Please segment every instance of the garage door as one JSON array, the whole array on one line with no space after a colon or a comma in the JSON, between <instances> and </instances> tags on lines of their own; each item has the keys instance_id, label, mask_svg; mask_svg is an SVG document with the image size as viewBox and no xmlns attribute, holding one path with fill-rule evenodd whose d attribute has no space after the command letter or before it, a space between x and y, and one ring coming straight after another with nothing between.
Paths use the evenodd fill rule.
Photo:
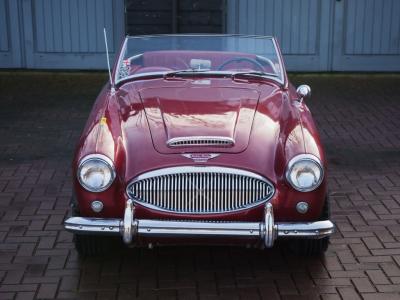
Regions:
<instances>
[{"instance_id":1,"label":"garage door","mask_svg":"<svg viewBox=\"0 0 400 300\"><path fill-rule=\"evenodd\" d=\"M231 0L227 2L227 32L232 33L266 35L276 36L285 57L285 62L288 69L293 71L298 70L319 71L328 69L328 50L327 46L329 39L329 18L331 10L331 1L307 0Z\"/></svg>"},{"instance_id":2,"label":"garage door","mask_svg":"<svg viewBox=\"0 0 400 300\"><path fill-rule=\"evenodd\" d=\"M335 2L335 7L334 39L333 62L332 69L336 71L400 71L400 0L343 0Z\"/></svg>"},{"instance_id":3,"label":"garage door","mask_svg":"<svg viewBox=\"0 0 400 300\"><path fill-rule=\"evenodd\" d=\"M227 2L227 30L231 33L272 35L277 37L282 49L288 69L292 71L400 71L400 0L234 0Z\"/></svg>"},{"instance_id":4,"label":"garage door","mask_svg":"<svg viewBox=\"0 0 400 300\"><path fill-rule=\"evenodd\" d=\"M9 37L20 37L21 47L8 47L10 57L14 58L14 63L7 65L0 62L2 67L19 67L49 69L106 69L106 61L103 34L103 28L107 28L111 57L117 52L124 34L124 0L118 0L0 0L0 14L8 12L9 18L6 29L2 26L1 30L7 31ZM19 18L20 30L13 26L9 26L14 20L17 24ZM22 54L17 52L21 49ZM2 50L7 48L2 46Z\"/></svg>"},{"instance_id":5,"label":"garage door","mask_svg":"<svg viewBox=\"0 0 400 300\"><path fill-rule=\"evenodd\" d=\"M17 1L11 0L0 0L0 67L7 68L17 68L21 66L20 38L20 34L18 18L18 5Z\"/></svg>"}]
</instances>

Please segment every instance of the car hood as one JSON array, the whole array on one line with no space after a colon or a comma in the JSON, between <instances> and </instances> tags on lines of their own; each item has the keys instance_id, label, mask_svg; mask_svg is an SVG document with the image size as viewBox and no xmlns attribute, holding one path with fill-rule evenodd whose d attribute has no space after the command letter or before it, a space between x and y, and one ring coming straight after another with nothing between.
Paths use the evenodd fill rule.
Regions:
<instances>
[{"instance_id":1,"label":"car hood","mask_svg":"<svg viewBox=\"0 0 400 300\"><path fill-rule=\"evenodd\" d=\"M168 167L191 165L208 165L223 166L248 170L262 175L274 182L286 165L286 157L290 158L299 153L304 153L303 132L296 110L281 88L273 83L263 82L234 81L229 78L200 79L204 87L198 87L199 79L187 80L174 80L154 79L130 82L120 87L116 100L109 101L105 114L109 122L108 127L102 125L105 132L107 127L115 143L108 143L104 134L100 135L95 132L91 135L97 142L97 148L112 159L116 157L124 176L128 181L147 171ZM233 147L168 147L166 143L171 138L190 136L218 136L232 137L235 141ZM203 162L193 159L191 155L196 154L205 154L213 158ZM90 147L83 155L92 151Z\"/></svg>"},{"instance_id":2,"label":"car hood","mask_svg":"<svg viewBox=\"0 0 400 300\"><path fill-rule=\"evenodd\" d=\"M140 97L143 104L149 126L154 147L158 152L166 154L170 153L197 152L219 152L236 153L244 151L248 145L254 118L259 98L259 94L257 90L240 87L224 86L210 88L206 86L192 84L181 87L169 87L147 88L140 90Z\"/></svg>"}]
</instances>

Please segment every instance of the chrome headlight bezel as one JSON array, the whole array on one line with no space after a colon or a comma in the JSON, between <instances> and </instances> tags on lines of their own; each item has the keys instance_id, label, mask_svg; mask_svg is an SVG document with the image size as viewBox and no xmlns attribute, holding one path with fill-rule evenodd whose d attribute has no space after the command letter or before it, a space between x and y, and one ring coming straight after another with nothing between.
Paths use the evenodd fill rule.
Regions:
<instances>
[{"instance_id":1,"label":"chrome headlight bezel","mask_svg":"<svg viewBox=\"0 0 400 300\"><path fill-rule=\"evenodd\" d=\"M78 166L77 174L77 178L81 186L86 190L90 192L97 192L95 193L101 192L106 190L111 186L115 179L116 175L115 169L112 160L107 157L107 156L100 154L90 154L81 159ZM111 176L109 182L101 188L96 189L86 184L82 178L81 173L82 169L86 163L96 161L102 163L105 167L109 169Z\"/></svg>"},{"instance_id":2,"label":"chrome headlight bezel","mask_svg":"<svg viewBox=\"0 0 400 300\"><path fill-rule=\"evenodd\" d=\"M324 177L324 169L321 162L319 158L313 155L309 154L301 154L292 158L289 162L286 169L286 179L289 184L296 190L302 192L309 192L314 190L318 188L322 182ZM300 187L293 183L290 176L292 171L293 171L294 166L300 162L308 162L312 163L319 168L320 172L320 176L317 182L312 186L308 188L304 188Z\"/></svg>"}]
</instances>

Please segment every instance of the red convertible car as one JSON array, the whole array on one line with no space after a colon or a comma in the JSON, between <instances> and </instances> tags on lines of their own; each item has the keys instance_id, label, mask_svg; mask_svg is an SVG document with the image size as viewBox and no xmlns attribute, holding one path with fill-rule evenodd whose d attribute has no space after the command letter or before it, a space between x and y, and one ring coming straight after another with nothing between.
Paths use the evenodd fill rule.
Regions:
<instances>
[{"instance_id":1,"label":"red convertible car","mask_svg":"<svg viewBox=\"0 0 400 300\"><path fill-rule=\"evenodd\" d=\"M305 102L310 96L310 87L303 85L296 89L289 83L278 45L274 37L233 35L159 35L126 37L109 80L98 96L78 144L73 162L74 199L72 216L65 220L65 228L74 233L75 247L81 255L96 255L108 250L114 240L111 236L121 236L125 244L137 246L148 246L186 244L235 244L259 247L272 247L277 239L292 239L287 245L299 254L313 255L325 252L335 225L329 220L329 200L327 196L326 159L314 121Z\"/></svg>"}]
</instances>

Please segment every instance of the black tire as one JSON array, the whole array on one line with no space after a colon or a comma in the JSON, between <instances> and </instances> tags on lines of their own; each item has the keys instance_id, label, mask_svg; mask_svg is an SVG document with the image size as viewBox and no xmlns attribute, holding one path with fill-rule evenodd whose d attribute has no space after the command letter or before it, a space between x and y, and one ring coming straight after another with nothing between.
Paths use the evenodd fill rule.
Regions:
<instances>
[{"instance_id":1,"label":"black tire","mask_svg":"<svg viewBox=\"0 0 400 300\"><path fill-rule=\"evenodd\" d=\"M80 256L85 257L91 257L107 255L111 252L111 247L113 243L112 238L108 237L88 235L81 235L75 234L73 239L75 247Z\"/></svg>"},{"instance_id":2,"label":"black tire","mask_svg":"<svg viewBox=\"0 0 400 300\"><path fill-rule=\"evenodd\" d=\"M80 256L85 257L92 257L105 255L111 252L113 245L117 242L115 237L110 237L91 235L86 235L74 234L73 240L75 248ZM79 209L75 197L73 197L71 208L71 216L80 216Z\"/></svg>"},{"instance_id":3,"label":"black tire","mask_svg":"<svg viewBox=\"0 0 400 300\"><path fill-rule=\"evenodd\" d=\"M330 236L319 239L294 239L290 241L290 245L292 250L296 255L303 256L317 256L323 254L328 249ZM330 216L330 203L328 197L326 198L321 216L318 220L329 220Z\"/></svg>"}]
</instances>

